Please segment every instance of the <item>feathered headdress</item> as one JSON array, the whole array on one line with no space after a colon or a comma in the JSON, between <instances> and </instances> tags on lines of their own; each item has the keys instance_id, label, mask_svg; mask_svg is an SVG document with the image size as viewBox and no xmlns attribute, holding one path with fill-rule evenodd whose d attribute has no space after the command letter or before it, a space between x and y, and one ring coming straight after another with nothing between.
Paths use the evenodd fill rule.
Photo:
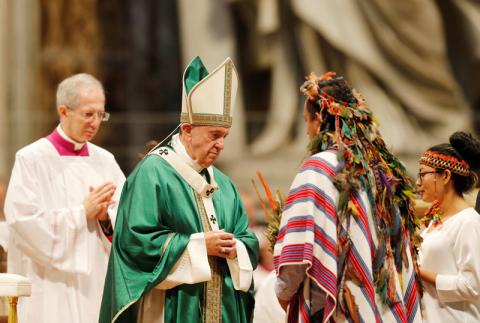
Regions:
<instances>
[{"instance_id":1,"label":"feathered headdress","mask_svg":"<svg viewBox=\"0 0 480 323\"><path fill-rule=\"evenodd\" d=\"M322 125L318 134L309 144L309 149L312 154L334 147L338 148L338 159L343 165L343 169L337 173L335 181L340 194L337 210L338 214L337 226L339 258L339 282L344 282L348 266L349 238L348 228L349 218L359 213L350 198L355 190L365 190L372 206L373 218L379 243L373 259L373 269L377 292L387 304L396 303L394 267L400 272L403 264L408 264L406 248L407 244L403 243L404 239L410 239L415 267L417 252L420 240L417 236L418 221L414 214L414 187L406 172L404 165L388 150L377 128L378 123L360 93L352 90L353 99L344 102L333 96L326 88L330 88L343 79L336 76L335 72L329 72L319 77L312 73L306 79L300 90L312 104L317 105L322 119ZM342 224L347 224L347 230L341 230ZM339 294L343 290L342 286L338 286ZM325 122L330 122L329 127L325 126ZM344 297L339 295L340 300Z\"/></svg>"}]
</instances>

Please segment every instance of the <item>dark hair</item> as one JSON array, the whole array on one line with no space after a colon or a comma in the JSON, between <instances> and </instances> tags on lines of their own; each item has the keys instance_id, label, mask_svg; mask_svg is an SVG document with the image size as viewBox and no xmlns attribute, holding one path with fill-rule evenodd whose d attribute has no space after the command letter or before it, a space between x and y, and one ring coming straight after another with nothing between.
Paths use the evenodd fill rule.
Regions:
<instances>
[{"instance_id":1,"label":"dark hair","mask_svg":"<svg viewBox=\"0 0 480 323\"><path fill-rule=\"evenodd\" d=\"M153 140L149 140L146 144L142 153L137 153L138 161L140 161L155 147L158 143L158 141Z\"/></svg>"},{"instance_id":2,"label":"dark hair","mask_svg":"<svg viewBox=\"0 0 480 323\"><path fill-rule=\"evenodd\" d=\"M461 161L464 160L470 167L471 172L469 176L462 176L452 172L452 180L456 194L461 195L469 191L476 185L478 176L477 173L480 166L480 141L474 138L471 134L464 132L454 132L449 139L449 143L445 143L433 146L428 150L438 153L454 157Z\"/></svg>"},{"instance_id":3,"label":"dark hair","mask_svg":"<svg viewBox=\"0 0 480 323\"><path fill-rule=\"evenodd\" d=\"M346 80L343 77L339 76L333 78L329 80L323 80L318 83L320 92L323 92L332 97L337 101L346 103L347 104L354 103L358 103L352 92L352 89ZM334 117L328 114L324 111L322 114L322 120L324 120L322 123L321 130L334 131ZM315 118L316 113L320 112L320 106L318 101L316 102L307 100L306 107L307 111L311 119Z\"/></svg>"}]
</instances>

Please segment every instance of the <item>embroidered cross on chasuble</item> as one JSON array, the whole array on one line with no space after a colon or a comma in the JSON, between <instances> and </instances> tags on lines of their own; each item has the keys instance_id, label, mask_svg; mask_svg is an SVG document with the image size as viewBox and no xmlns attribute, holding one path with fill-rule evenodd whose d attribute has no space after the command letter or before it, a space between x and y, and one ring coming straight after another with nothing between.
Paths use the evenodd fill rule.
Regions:
<instances>
[{"instance_id":1,"label":"embroidered cross on chasuble","mask_svg":"<svg viewBox=\"0 0 480 323\"><path fill-rule=\"evenodd\" d=\"M202 322L207 323L220 323L222 320L221 306L222 298L221 299L222 291L222 284L223 280L221 272L221 267L219 261L220 259L214 256L208 256L209 265L211 269L212 277L210 281L205 282L203 305L204 313L203 312ZM207 213L204 206L201 195L194 191L197 207L199 211L203 227L205 232L213 231L209 222ZM211 220L215 225L216 218L211 214Z\"/></svg>"},{"instance_id":2,"label":"embroidered cross on chasuble","mask_svg":"<svg viewBox=\"0 0 480 323\"><path fill-rule=\"evenodd\" d=\"M214 225L216 223L216 219L214 215L212 215L214 214L210 215L210 220Z\"/></svg>"}]
</instances>

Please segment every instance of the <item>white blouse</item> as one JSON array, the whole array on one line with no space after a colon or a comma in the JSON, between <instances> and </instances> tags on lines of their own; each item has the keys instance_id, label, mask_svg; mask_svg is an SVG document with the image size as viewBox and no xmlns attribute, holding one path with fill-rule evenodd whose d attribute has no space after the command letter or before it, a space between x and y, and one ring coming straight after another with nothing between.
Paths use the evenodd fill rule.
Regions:
<instances>
[{"instance_id":1,"label":"white blouse","mask_svg":"<svg viewBox=\"0 0 480 323\"><path fill-rule=\"evenodd\" d=\"M422 234L423 240L420 250L419 256L420 268L437 273L436 286L425 282L422 311L425 322L480 322L480 215L472 208L467 208L445 220L442 225L429 231L431 224Z\"/></svg>"}]
</instances>

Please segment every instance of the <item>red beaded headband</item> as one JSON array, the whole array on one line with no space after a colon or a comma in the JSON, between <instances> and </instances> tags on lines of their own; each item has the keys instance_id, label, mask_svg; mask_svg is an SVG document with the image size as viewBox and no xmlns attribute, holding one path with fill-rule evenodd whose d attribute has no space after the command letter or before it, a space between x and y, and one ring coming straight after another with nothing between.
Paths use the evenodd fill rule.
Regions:
<instances>
[{"instance_id":1,"label":"red beaded headband","mask_svg":"<svg viewBox=\"0 0 480 323\"><path fill-rule=\"evenodd\" d=\"M419 163L433 168L447 169L453 172L462 176L470 176L470 168L468 164L463 160L459 160L453 156L449 156L428 150L424 154L420 159Z\"/></svg>"}]
</instances>

